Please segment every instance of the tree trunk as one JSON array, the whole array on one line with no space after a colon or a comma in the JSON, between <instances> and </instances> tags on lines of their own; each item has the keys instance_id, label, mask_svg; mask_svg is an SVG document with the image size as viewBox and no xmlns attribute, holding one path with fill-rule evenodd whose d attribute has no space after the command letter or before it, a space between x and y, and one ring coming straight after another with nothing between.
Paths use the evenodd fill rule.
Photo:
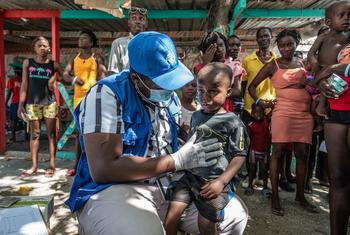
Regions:
<instances>
[{"instance_id":1,"label":"tree trunk","mask_svg":"<svg viewBox=\"0 0 350 235\"><path fill-rule=\"evenodd\" d=\"M211 3L209 11L207 29L209 31L214 31L219 32L227 36L228 32L229 17L229 13L233 5L232 5L235 0L213 0Z\"/></svg>"}]
</instances>

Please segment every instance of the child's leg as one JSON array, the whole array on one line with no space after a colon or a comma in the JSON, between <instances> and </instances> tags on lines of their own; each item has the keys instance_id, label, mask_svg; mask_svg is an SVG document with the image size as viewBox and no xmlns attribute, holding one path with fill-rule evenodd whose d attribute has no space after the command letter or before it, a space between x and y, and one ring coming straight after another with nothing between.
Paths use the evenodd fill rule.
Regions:
<instances>
[{"instance_id":1,"label":"child's leg","mask_svg":"<svg viewBox=\"0 0 350 235\"><path fill-rule=\"evenodd\" d=\"M43 116L44 116L47 129L47 133L49 142L50 160L50 166L46 171L46 176L53 176L53 175L55 171L55 165L56 145L56 127L57 107L56 103L52 103L48 105L43 107Z\"/></svg>"},{"instance_id":2,"label":"child's leg","mask_svg":"<svg viewBox=\"0 0 350 235\"><path fill-rule=\"evenodd\" d=\"M179 221L185 209L187 208L188 204L184 203L185 202L171 201L166 216L164 225L166 232L167 235L176 235L178 230Z\"/></svg>"},{"instance_id":3,"label":"child's leg","mask_svg":"<svg viewBox=\"0 0 350 235\"><path fill-rule=\"evenodd\" d=\"M295 155L297 159L296 173L297 183L297 188L295 200L296 201L306 210L309 212L313 213L317 213L319 212L315 209L317 208L311 204L306 200L304 192L307 173L308 164L308 160L310 145L305 143L295 143Z\"/></svg>"},{"instance_id":4,"label":"child's leg","mask_svg":"<svg viewBox=\"0 0 350 235\"><path fill-rule=\"evenodd\" d=\"M216 223L211 221L210 221L199 214L198 215L198 227L201 235L215 235L217 234L217 230Z\"/></svg>"},{"instance_id":5,"label":"child's leg","mask_svg":"<svg viewBox=\"0 0 350 235\"><path fill-rule=\"evenodd\" d=\"M249 166L248 175L248 186L245 190L245 195L251 195L254 193L253 184L254 179L256 175L256 161L254 153L251 149L249 152L249 156L246 160Z\"/></svg>"},{"instance_id":6,"label":"child's leg","mask_svg":"<svg viewBox=\"0 0 350 235\"><path fill-rule=\"evenodd\" d=\"M267 160L265 161L259 161L259 169L261 176L262 174L263 182L263 187L264 189L268 188L268 164Z\"/></svg>"},{"instance_id":7,"label":"child's leg","mask_svg":"<svg viewBox=\"0 0 350 235\"><path fill-rule=\"evenodd\" d=\"M321 94L320 95L319 102L315 109L316 114L323 117L328 118L326 106L327 102L326 97Z\"/></svg>"},{"instance_id":8,"label":"child's leg","mask_svg":"<svg viewBox=\"0 0 350 235\"><path fill-rule=\"evenodd\" d=\"M280 172L283 155L287 148L287 144L285 143L274 143L273 146L272 155L270 165L270 177L272 189L271 206L272 211L277 215L283 215L282 206L281 208L278 191L279 176L279 172Z\"/></svg>"},{"instance_id":9,"label":"child's leg","mask_svg":"<svg viewBox=\"0 0 350 235\"><path fill-rule=\"evenodd\" d=\"M30 121L30 144L32 163L32 167L21 174L24 176L29 176L35 173L37 173L36 172L38 168L38 156L39 146L40 130L41 132L40 125L40 120L32 120L34 121Z\"/></svg>"},{"instance_id":10,"label":"child's leg","mask_svg":"<svg viewBox=\"0 0 350 235\"><path fill-rule=\"evenodd\" d=\"M45 118L45 122L47 129L47 134L49 142L50 163L50 167L47 170L47 175L50 176L54 173L55 169L55 164L56 146L56 119L50 118Z\"/></svg>"},{"instance_id":11,"label":"child's leg","mask_svg":"<svg viewBox=\"0 0 350 235\"><path fill-rule=\"evenodd\" d=\"M346 125L335 123L325 123L325 137L328 154L329 169L330 177L330 219L331 233L332 235L347 234L347 228L350 212L350 204L349 202L350 194L350 129Z\"/></svg>"}]
</instances>

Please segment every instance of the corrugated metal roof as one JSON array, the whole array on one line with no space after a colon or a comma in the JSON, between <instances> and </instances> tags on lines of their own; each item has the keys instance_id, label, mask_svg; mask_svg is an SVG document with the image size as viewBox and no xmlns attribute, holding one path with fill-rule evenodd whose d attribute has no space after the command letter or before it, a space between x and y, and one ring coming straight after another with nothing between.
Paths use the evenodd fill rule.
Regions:
<instances>
[{"instance_id":1,"label":"corrugated metal roof","mask_svg":"<svg viewBox=\"0 0 350 235\"><path fill-rule=\"evenodd\" d=\"M247 4L247 8L258 8L279 9L307 9L305 8L311 9L315 9L324 8L328 6L335 1L329 0L291 0L290 4L288 0L280 1L256 0L248 0Z\"/></svg>"},{"instance_id":2,"label":"corrugated metal roof","mask_svg":"<svg viewBox=\"0 0 350 235\"><path fill-rule=\"evenodd\" d=\"M257 28L264 26L270 27L278 31L282 28L300 28L321 20L316 18L290 19L269 19L258 18L254 19L238 19L236 22L236 30L239 36L243 37L245 41L255 41L255 32ZM126 19L116 19L114 20L60 20L60 31L79 31L84 28L88 28L96 32L128 32ZM0 0L0 8L9 9L82 9L82 6L75 4L73 0ZM149 30L164 31L205 31L206 27L206 19L149 19ZM317 9L326 7L335 1L329 0L295 0L291 3L287 5L288 0L267 1L265 0L248 0L247 4L247 8L289 9L291 8L304 9ZM209 9L209 5L214 0L145 0L139 2L141 6L150 9L160 10L173 9ZM5 30L30 31L50 31L51 24L49 20L29 20L27 23L22 20L5 20ZM193 43L197 42L200 38L188 38L177 38L178 41L187 43L192 41Z\"/></svg>"}]
</instances>

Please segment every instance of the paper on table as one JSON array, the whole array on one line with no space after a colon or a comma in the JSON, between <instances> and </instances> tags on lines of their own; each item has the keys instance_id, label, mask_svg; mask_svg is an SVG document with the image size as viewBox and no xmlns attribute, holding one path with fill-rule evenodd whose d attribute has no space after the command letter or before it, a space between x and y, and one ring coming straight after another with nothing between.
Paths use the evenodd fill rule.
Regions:
<instances>
[{"instance_id":1,"label":"paper on table","mask_svg":"<svg viewBox=\"0 0 350 235\"><path fill-rule=\"evenodd\" d=\"M47 229L40 213L40 208L36 205L32 205L34 206L29 206L14 208L0 210L0 235L49 235Z\"/></svg>"}]
</instances>

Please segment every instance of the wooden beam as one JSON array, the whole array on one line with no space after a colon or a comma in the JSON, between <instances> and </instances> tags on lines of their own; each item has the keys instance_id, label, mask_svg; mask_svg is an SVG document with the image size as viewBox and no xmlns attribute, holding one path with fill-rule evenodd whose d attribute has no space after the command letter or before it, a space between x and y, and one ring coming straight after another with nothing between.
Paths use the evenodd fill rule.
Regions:
<instances>
[{"instance_id":1,"label":"wooden beam","mask_svg":"<svg viewBox=\"0 0 350 235\"><path fill-rule=\"evenodd\" d=\"M160 31L163 33L168 35L172 38L201 38L205 35L205 31ZM33 37L42 36L50 38L52 36L50 31L12 31L12 35L19 36L24 36ZM125 36L129 35L129 32L95 32L97 38L116 38ZM78 38L79 36L80 31L62 31L64 32L60 32L60 37L63 38Z\"/></svg>"},{"instance_id":2,"label":"wooden beam","mask_svg":"<svg viewBox=\"0 0 350 235\"><path fill-rule=\"evenodd\" d=\"M38 19L46 18L59 17L60 13L59 14L59 10L30 10L24 9L16 10L8 9L10 10L5 10L3 13L3 17L6 19L17 19L21 18Z\"/></svg>"},{"instance_id":3,"label":"wooden beam","mask_svg":"<svg viewBox=\"0 0 350 235\"><path fill-rule=\"evenodd\" d=\"M208 10L148 10L148 18L151 19L199 19L206 18L208 14ZM98 10L87 10L84 9L80 10L61 10L60 17L62 19L77 19L81 20L92 19L118 19L118 18L106 12ZM127 10L123 9L124 14L124 18L128 18Z\"/></svg>"},{"instance_id":4,"label":"wooden beam","mask_svg":"<svg viewBox=\"0 0 350 235\"><path fill-rule=\"evenodd\" d=\"M4 35L4 40L10 42L16 43L19 44L30 45L32 44L32 40L31 40L17 36L9 35Z\"/></svg>"},{"instance_id":5,"label":"wooden beam","mask_svg":"<svg viewBox=\"0 0 350 235\"><path fill-rule=\"evenodd\" d=\"M4 20L0 15L0 110L2 110L0 113L0 154L3 154L6 150L6 131L5 133L6 114L5 109L6 111L5 96L5 78L6 80L5 73L5 61L4 54L5 56L4 45L4 36L3 32L4 28Z\"/></svg>"},{"instance_id":6,"label":"wooden beam","mask_svg":"<svg viewBox=\"0 0 350 235\"><path fill-rule=\"evenodd\" d=\"M326 9L268 9L262 8L260 9L248 8L243 11L239 17L240 18L324 18L325 10Z\"/></svg>"}]
</instances>

